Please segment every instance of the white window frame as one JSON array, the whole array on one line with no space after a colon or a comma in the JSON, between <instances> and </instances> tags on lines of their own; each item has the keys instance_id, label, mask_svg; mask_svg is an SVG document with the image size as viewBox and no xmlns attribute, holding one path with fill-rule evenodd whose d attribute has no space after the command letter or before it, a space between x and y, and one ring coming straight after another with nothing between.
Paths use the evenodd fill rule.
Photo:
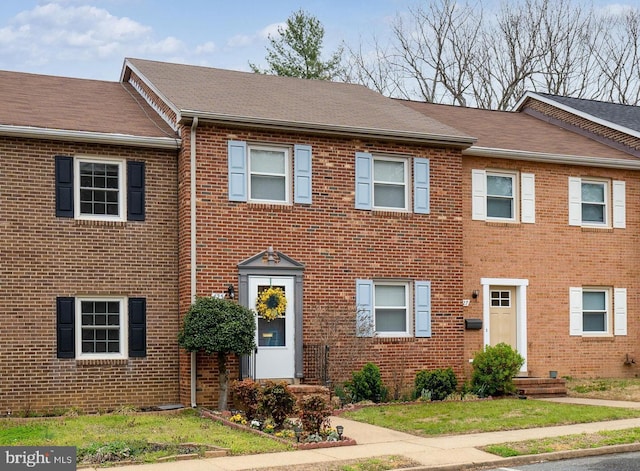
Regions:
<instances>
[{"instance_id":1,"label":"white window frame","mask_svg":"<svg viewBox=\"0 0 640 471\"><path fill-rule=\"evenodd\" d=\"M627 320L628 316L627 301L627 289L623 288L603 286L588 286L584 287L573 287L569 288L570 322L570 336L599 337L627 336ZM583 304L583 292L600 292L602 291L606 292L607 326L606 332L600 332L584 331L583 324L583 317L584 313Z\"/></svg>"},{"instance_id":2,"label":"white window frame","mask_svg":"<svg viewBox=\"0 0 640 471\"><path fill-rule=\"evenodd\" d=\"M487 189L486 196L487 220L516 222L519 211L518 199L519 189L517 173L513 172L494 171L486 170L486 182L485 184ZM512 194L510 198L496 195L489 195L488 188L488 179L492 176L506 178L510 178L512 181ZM489 198L493 198L510 199L512 203L512 216L507 218L508 217L488 216Z\"/></svg>"},{"instance_id":3,"label":"white window frame","mask_svg":"<svg viewBox=\"0 0 640 471\"><path fill-rule=\"evenodd\" d=\"M410 283L402 281L374 280L373 285L372 308L373 330L376 337L381 337L385 338L392 337L412 337L412 311L411 302L412 296ZM378 308L375 303L376 296L375 295L378 286L403 286L405 289L405 306L384 306L379 309L387 309L394 308L396 309L405 308L405 331L378 331L376 326L377 312L376 312Z\"/></svg>"},{"instance_id":4,"label":"white window frame","mask_svg":"<svg viewBox=\"0 0 640 471\"><path fill-rule=\"evenodd\" d=\"M371 206L373 210L396 211L402 211L406 212L409 211L408 203L409 201L409 182L408 159L400 157L391 157L379 155L373 155L372 158L371 181ZM403 164L403 177L404 197L403 207L383 206L379 206L375 205L375 196L376 186L382 184L392 184L397 186L401 186L394 182L388 182L377 180L375 178L375 164L380 161L384 161L399 162Z\"/></svg>"},{"instance_id":5,"label":"white window frame","mask_svg":"<svg viewBox=\"0 0 640 471\"><path fill-rule=\"evenodd\" d=\"M520 172L515 170L491 169L472 169L472 196L472 211L471 216L473 220L497 222L532 224L535 223L535 174L531 173ZM511 198L513 206L513 213L511 218L497 217L488 217L487 212L488 205L487 178L489 176L511 177L513 182L513 194Z\"/></svg>"},{"instance_id":6,"label":"white window frame","mask_svg":"<svg viewBox=\"0 0 640 471\"><path fill-rule=\"evenodd\" d=\"M126 178L126 161L123 159L113 159L90 156L77 156L74 160L74 219L85 220L112 221L126 221L127 195ZM82 163L92 163L114 165L118 165L118 215L111 215L81 214L81 208L80 191L81 193L80 167Z\"/></svg>"},{"instance_id":7,"label":"white window frame","mask_svg":"<svg viewBox=\"0 0 640 471\"><path fill-rule=\"evenodd\" d=\"M259 203L286 204L291 204L291 172L292 174L291 152L290 148L285 146L277 146L258 144L247 144L247 201ZM283 175L278 173L253 172L251 166L251 152L254 150L262 150L274 152L281 152L284 154L284 188L285 200L280 200L260 199L252 197L252 175L273 176L282 177Z\"/></svg>"},{"instance_id":8,"label":"white window frame","mask_svg":"<svg viewBox=\"0 0 640 471\"><path fill-rule=\"evenodd\" d=\"M128 356L128 299L125 297L84 296L78 296L75 300L75 332L76 354L76 359L92 359L96 360L107 359L126 359ZM119 343L120 347L120 351L116 353L82 353L82 301L101 302L118 302L120 306Z\"/></svg>"},{"instance_id":9,"label":"white window frame","mask_svg":"<svg viewBox=\"0 0 640 471\"><path fill-rule=\"evenodd\" d=\"M611 335L612 317L612 308L611 291L609 288L597 287L586 287L582 289L583 301L582 313L583 321L583 328L582 332L584 336L607 336ZM584 293L604 293L605 309L604 313L605 329L602 331L584 331L584 318L585 314L593 313L594 312L599 313L602 311L594 311L586 310L584 306Z\"/></svg>"},{"instance_id":10,"label":"white window frame","mask_svg":"<svg viewBox=\"0 0 640 471\"><path fill-rule=\"evenodd\" d=\"M569 225L594 228L618 228L622 229L626 228L626 186L625 181L613 180L588 177L590 178L569 177L569 196L568 200L569 206ZM604 223L591 222L583 220L582 205L589 203L582 200L582 184L589 183L601 184L605 186L604 205L605 219Z\"/></svg>"},{"instance_id":11,"label":"white window frame","mask_svg":"<svg viewBox=\"0 0 640 471\"><path fill-rule=\"evenodd\" d=\"M581 179L581 222L582 226L610 227L611 204L610 189L610 185L607 180L593 179ZM603 196L604 201L602 202L603 212L603 222L593 222L584 220L584 204L597 204L593 202L585 202L582 198L582 185L589 184L602 185L604 189Z\"/></svg>"}]
</instances>

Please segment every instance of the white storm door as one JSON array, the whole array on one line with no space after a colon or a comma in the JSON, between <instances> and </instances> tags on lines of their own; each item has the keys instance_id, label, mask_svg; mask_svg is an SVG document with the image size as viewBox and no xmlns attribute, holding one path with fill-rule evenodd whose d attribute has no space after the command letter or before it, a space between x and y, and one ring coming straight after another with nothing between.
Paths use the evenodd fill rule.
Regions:
<instances>
[{"instance_id":1,"label":"white storm door","mask_svg":"<svg viewBox=\"0 0 640 471\"><path fill-rule=\"evenodd\" d=\"M293 379L295 375L295 356L294 341L295 337L294 290L294 277L258 277L249 277L249 294L250 306L255 309L259 293L271 286L279 287L284 291L287 302L285 316L272 320L265 319L256 314L256 337L257 353L255 359L255 379Z\"/></svg>"}]
</instances>

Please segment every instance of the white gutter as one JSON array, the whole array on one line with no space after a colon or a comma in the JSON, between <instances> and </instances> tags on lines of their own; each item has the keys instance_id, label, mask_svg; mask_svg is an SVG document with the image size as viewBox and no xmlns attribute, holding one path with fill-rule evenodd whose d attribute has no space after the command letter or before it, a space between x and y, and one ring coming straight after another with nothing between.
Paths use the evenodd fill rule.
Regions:
<instances>
[{"instance_id":1,"label":"white gutter","mask_svg":"<svg viewBox=\"0 0 640 471\"><path fill-rule=\"evenodd\" d=\"M473 146L462 151L464 155L471 156L500 158L516 160L520 160L549 163L608 168L632 170L640 170L640 159L631 160L612 158L581 156L533 152Z\"/></svg>"},{"instance_id":2,"label":"white gutter","mask_svg":"<svg viewBox=\"0 0 640 471\"><path fill-rule=\"evenodd\" d=\"M415 131L403 131L388 129L373 128L306 122L290 121L257 117L232 115L192 110L180 110L179 119L188 119L198 117L209 122L227 123L235 125L256 126L275 128L282 130L299 131L306 131L325 134L343 134L360 137L364 136L382 139L392 139L405 141L455 146L464 148L469 146L477 140L473 137L426 133Z\"/></svg>"},{"instance_id":3,"label":"white gutter","mask_svg":"<svg viewBox=\"0 0 640 471\"><path fill-rule=\"evenodd\" d=\"M121 145L170 149L179 149L181 142L180 138L160 137L150 137L120 134L113 134L107 133L43 128L27 126L0 125L0 136L6 136L26 138L37 138L44 139L86 142L113 145Z\"/></svg>"},{"instance_id":4,"label":"white gutter","mask_svg":"<svg viewBox=\"0 0 640 471\"><path fill-rule=\"evenodd\" d=\"M547 97L539 95L534 92L526 92L524 96L514 105L513 110L516 111L520 111L525 102L529 97L559 109L603 126L629 135L640 139L640 132L613 122L600 118L579 110L570 106Z\"/></svg>"},{"instance_id":5,"label":"white gutter","mask_svg":"<svg viewBox=\"0 0 640 471\"><path fill-rule=\"evenodd\" d=\"M191 303L194 303L196 299L197 287L196 283L197 281L196 275L197 273L196 258L197 253L196 248L197 237L196 239L196 129L198 125L198 117L194 117L191 127L190 140L190 281ZM191 352L191 407L196 407L196 370L197 366L196 359L196 352Z\"/></svg>"}]
</instances>

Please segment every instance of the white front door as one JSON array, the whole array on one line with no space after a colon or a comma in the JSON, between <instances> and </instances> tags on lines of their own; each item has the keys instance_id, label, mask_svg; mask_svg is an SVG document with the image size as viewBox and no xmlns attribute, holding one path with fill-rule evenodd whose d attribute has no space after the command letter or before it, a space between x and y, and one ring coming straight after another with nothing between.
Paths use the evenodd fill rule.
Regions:
<instances>
[{"instance_id":1,"label":"white front door","mask_svg":"<svg viewBox=\"0 0 640 471\"><path fill-rule=\"evenodd\" d=\"M251 276L249 280L249 298L250 306L255 307L260 293L271 286L281 288L285 294L287 302L284 316L271 320L266 319L258 315L256 321L257 326L256 337L257 353L255 359L255 379L293 379L295 375L295 356L294 341L295 337L294 290L294 277L267 277Z\"/></svg>"}]
</instances>

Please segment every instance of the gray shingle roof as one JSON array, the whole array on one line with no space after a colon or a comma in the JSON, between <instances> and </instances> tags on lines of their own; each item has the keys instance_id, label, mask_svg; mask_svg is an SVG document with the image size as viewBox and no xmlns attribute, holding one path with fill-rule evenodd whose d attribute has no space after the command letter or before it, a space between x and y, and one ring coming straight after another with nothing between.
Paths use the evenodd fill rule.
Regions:
<instances>
[{"instance_id":1,"label":"gray shingle roof","mask_svg":"<svg viewBox=\"0 0 640 471\"><path fill-rule=\"evenodd\" d=\"M613 103L593 100L568 97L536 92L536 94L540 95L581 112L585 113L602 120L640 132L640 107L636 106Z\"/></svg>"},{"instance_id":2,"label":"gray shingle roof","mask_svg":"<svg viewBox=\"0 0 640 471\"><path fill-rule=\"evenodd\" d=\"M135 59L126 59L123 72L123 81L128 79L128 67L154 87L168 103L184 117L196 116L211 119L287 127L312 131L337 132L448 141L471 143L471 138L461 131L423 115L360 85L257 74L212 68Z\"/></svg>"},{"instance_id":3,"label":"gray shingle roof","mask_svg":"<svg viewBox=\"0 0 640 471\"><path fill-rule=\"evenodd\" d=\"M467 133L476 137L477 141L473 146L517 151L634 160L638 160L634 156L591 139L585 136L575 133L520 112L499 111L399 100L398 102L445 123L457 126Z\"/></svg>"},{"instance_id":4,"label":"gray shingle roof","mask_svg":"<svg viewBox=\"0 0 640 471\"><path fill-rule=\"evenodd\" d=\"M121 83L3 71L0 71L0 93L2 97L0 108L0 126L13 126L39 128L64 131L75 131L154 138L177 138L176 133L144 102L130 85Z\"/></svg>"}]
</instances>

